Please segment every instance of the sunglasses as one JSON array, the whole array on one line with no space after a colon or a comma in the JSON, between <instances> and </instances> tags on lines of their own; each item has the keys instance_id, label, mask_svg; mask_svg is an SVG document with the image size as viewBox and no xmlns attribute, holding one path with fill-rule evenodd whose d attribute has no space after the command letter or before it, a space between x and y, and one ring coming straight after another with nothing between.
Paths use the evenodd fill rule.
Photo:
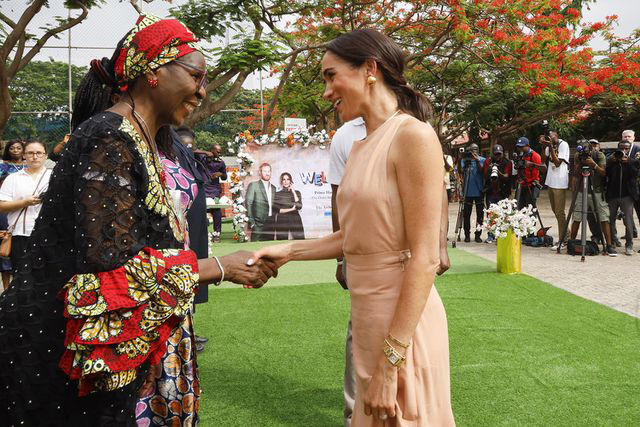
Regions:
<instances>
[{"instance_id":1,"label":"sunglasses","mask_svg":"<svg viewBox=\"0 0 640 427\"><path fill-rule=\"evenodd\" d=\"M193 76L198 86L198 89L202 88L206 88L208 83L207 74L206 70L203 70L197 67L187 63L180 60L175 60L171 62L181 66L187 69L193 70L198 72L199 75Z\"/></svg>"}]
</instances>

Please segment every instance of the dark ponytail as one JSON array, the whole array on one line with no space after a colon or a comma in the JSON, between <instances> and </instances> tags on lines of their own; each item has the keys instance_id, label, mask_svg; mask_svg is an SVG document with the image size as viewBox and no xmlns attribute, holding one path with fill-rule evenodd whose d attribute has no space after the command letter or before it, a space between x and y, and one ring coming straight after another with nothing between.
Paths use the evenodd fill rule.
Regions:
<instances>
[{"instance_id":1,"label":"dark ponytail","mask_svg":"<svg viewBox=\"0 0 640 427\"><path fill-rule=\"evenodd\" d=\"M355 67L361 67L368 58L375 61L383 76L384 81L395 94L400 109L412 115L422 121L428 121L433 116L433 109L431 104L425 96L408 86L403 74L405 67L405 57L400 47L389 37L373 29L360 29L340 36L327 44L326 49Z\"/></svg>"}]
</instances>

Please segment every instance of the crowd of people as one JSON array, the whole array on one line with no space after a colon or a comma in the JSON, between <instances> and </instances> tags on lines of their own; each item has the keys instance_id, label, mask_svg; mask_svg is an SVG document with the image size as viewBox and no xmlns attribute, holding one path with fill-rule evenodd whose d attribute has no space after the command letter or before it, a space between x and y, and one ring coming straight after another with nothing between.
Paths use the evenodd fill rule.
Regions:
<instances>
[{"instance_id":1,"label":"crowd of people","mask_svg":"<svg viewBox=\"0 0 640 427\"><path fill-rule=\"evenodd\" d=\"M604 246L603 254L617 256L617 248L623 247L617 235L616 221L622 219L625 231L624 255L630 256L634 254L633 239L638 235L634 215L640 220L640 147L635 142L634 130L623 130L620 142L608 155L601 149L600 142L595 139L579 141L572 159L568 142L560 138L556 130L550 129L538 138L541 154L532 149L527 137L519 137L515 143L516 151L510 159L506 157L502 146L496 143L491 149L491 157L485 158L479 154L479 147L474 143L460 150L457 160L450 168L453 174L451 188L458 188L462 207L464 238L465 242L471 242L471 213L475 204L477 226L483 223L483 210L503 199L514 196L520 209L528 205L536 207L541 190L546 188L550 206L557 221L556 238L564 240L552 246L552 250L566 247L567 241L576 239L584 213L591 231L591 240ZM572 217L567 219L567 200L572 200L573 206ZM583 186L586 182L588 191L587 206L583 206ZM474 229L475 242L482 243L480 227ZM495 243L495 237L489 233L485 243ZM445 163L452 163L445 157Z\"/></svg>"},{"instance_id":2,"label":"crowd of people","mask_svg":"<svg viewBox=\"0 0 640 427\"><path fill-rule=\"evenodd\" d=\"M427 120L430 109L425 97L408 86L404 76L405 58L402 49L388 37L374 30L358 30L339 36L327 45L322 62L325 94L343 121L360 120L362 138L353 137L343 149L341 178L334 194L336 231L323 239L303 240L298 211L303 205L290 173L280 174L281 191L269 191L268 214L278 216L274 237L291 242L219 256L209 256L205 199L217 196L216 182L227 173L218 146L210 152L193 150L193 132L181 126L206 95L207 73L205 57L192 32L179 20L140 16L135 26L120 40L111 58L94 59L75 93L71 135L52 150L53 170L44 166L48 151L42 142L8 143L1 168L0 211L6 213L6 240L11 239L12 279L0 298L0 417L6 425L113 426L196 425L199 418L200 388L196 352L207 340L196 335L192 321L199 295L206 299L208 285L228 281L250 288L261 288L283 264L293 260L338 259L341 281L351 292L352 314L349 326L349 401L344 423L356 426L393 425L454 425L450 394L448 329L445 309L434 285L434 276L448 270L445 170L440 142ZM219 215L213 211L215 236L220 237ZM255 193L262 192L271 175L269 169ZM381 193L390 203L379 204Z\"/></svg>"}]
</instances>

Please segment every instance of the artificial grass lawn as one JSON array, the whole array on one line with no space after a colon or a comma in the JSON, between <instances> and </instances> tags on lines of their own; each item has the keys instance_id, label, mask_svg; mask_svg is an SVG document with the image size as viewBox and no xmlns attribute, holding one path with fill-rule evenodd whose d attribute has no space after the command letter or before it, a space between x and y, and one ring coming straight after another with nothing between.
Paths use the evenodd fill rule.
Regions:
<instances>
[{"instance_id":1,"label":"artificial grass lawn","mask_svg":"<svg viewBox=\"0 0 640 427\"><path fill-rule=\"evenodd\" d=\"M494 268L492 264L459 250L451 250L453 269L439 280L437 286L448 313L451 361L452 402L457 424L463 426L492 425L639 425L640 335L636 319L565 292L528 276L505 276L487 272ZM341 424L344 338L349 309L348 293L332 282L335 265L334 261L286 265L277 280L289 285L327 276L326 284L275 287L268 285L261 290L229 289L211 289L209 304L199 305L195 320L198 333L211 338L205 351L198 356L203 393L200 413L203 426L325 426ZM263 244L222 244L215 247L216 254ZM468 263L471 271L485 271L480 273L463 274Z\"/></svg>"}]
</instances>

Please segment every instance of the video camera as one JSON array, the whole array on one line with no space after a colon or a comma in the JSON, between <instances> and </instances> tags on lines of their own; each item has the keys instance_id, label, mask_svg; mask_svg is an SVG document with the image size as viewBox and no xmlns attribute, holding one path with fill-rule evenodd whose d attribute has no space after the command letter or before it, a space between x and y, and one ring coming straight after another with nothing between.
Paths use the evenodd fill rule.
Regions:
<instances>
[{"instance_id":1,"label":"video camera","mask_svg":"<svg viewBox=\"0 0 640 427\"><path fill-rule=\"evenodd\" d=\"M595 161L596 161L590 144L587 140L583 139L577 141L576 151L578 155L578 160L582 162L591 157Z\"/></svg>"}]
</instances>

